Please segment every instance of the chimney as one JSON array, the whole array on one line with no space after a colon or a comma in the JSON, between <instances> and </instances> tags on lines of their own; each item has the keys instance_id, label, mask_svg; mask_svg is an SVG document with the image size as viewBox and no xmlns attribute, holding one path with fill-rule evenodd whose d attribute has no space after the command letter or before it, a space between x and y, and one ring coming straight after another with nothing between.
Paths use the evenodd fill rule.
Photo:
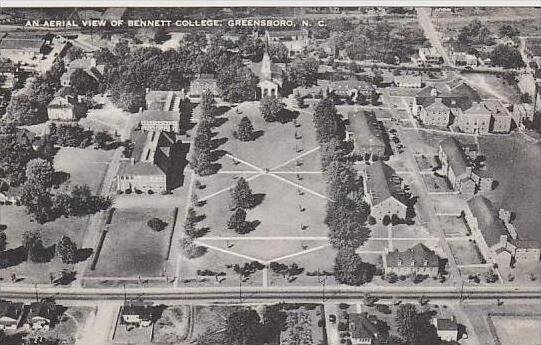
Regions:
<instances>
[{"instance_id":1,"label":"chimney","mask_svg":"<svg viewBox=\"0 0 541 345\"><path fill-rule=\"evenodd\" d=\"M507 243L507 235L500 235L500 239L499 242L500 246L505 247L506 247Z\"/></svg>"},{"instance_id":2,"label":"chimney","mask_svg":"<svg viewBox=\"0 0 541 345\"><path fill-rule=\"evenodd\" d=\"M133 157L131 157L130 160L131 165L134 165L135 163L135 161Z\"/></svg>"},{"instance_id":3,"label":"chimney","mask_svg":"<svg viewBox=\"0 0 541 345\"><path fill-rule=\"evenodd\" d=\"M436 99L435 97L435 102L438 103L442 103L442 98L441 97L437 97Z\"/></svg>"}]
</instances>

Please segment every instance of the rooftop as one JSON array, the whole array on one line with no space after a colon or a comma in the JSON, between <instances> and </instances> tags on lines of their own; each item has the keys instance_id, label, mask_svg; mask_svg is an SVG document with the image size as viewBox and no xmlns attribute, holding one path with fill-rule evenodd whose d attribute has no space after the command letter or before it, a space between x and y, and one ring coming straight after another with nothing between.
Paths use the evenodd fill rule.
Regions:
<instances>
[{"instance_id":1,"label":"rooftop","mask_svg":"<svg viewBox=\"0 0 541 345\"><path fill-rule=\"evenodd\" d=\"M465 111L464 112L465 115L485 115L490 116L491 112L484 103L478 102L474 102L471 107Z\"/></svg>"},{"instance_id":2,"label":"rooftop","mask_svg":"<svg viewBox=\"0 0 541 345\"><path fill-rule=\"evenodd\" d=\"M437 330L444 331L455 331L459 328L455 319L445 318L437 318L436 321L436 326Z\"/></svg>"},{"instance_id":3,"label":"rooftop","mask_svg":"<svg viewBox=\"0 0 541 345\"><path fill-rule=\"evenodd\" d=\"M494 245L500 241L500 236L508 234L503 222L498 217L498 213L490 200L483 196L478 195L467 201L470 210L477 221L479 230L480 230L486 243L490 247Z\"/></svg>"},{"instance_id":4,"label":"rooftop","mask_svg":"<svg viewBox=\"0 0 541 345\"><path fill-rule=\"evenodd\" d=\"M391 167L380 161L377 161L365 167L364 176L366 180L366 192L371 194L373 199L372 204L376 205L386 200L391 197L404 204L405 198L403 193L400 188L400 178L396 175Z\"/></svg>"},{"instance_id":5,"label":"rooftop","mask_svg":"<svg viewBox=\"0 0 541 345\"><path fill-rule=\"evenodd\" d=\"M459 143L453 136L439 143L443 151L448 158L449 165L450 165L456 177L460 177L462 175L467 173L467 169L469 165L466 156Z\"/></svg>"},{"instance_id":6,"label":"rooftop","mask_svg":"<svg viewBox=\"0 0 541 345\"><path fill-rule=\"evenodd\" d=\"M17 50L25 50L32 51L38 53L41 49L45 42L41 39L20 39L16 38L16 39L5 38L0 41L0 49Z\"/></svg>"},{"instance_id":7,"label":"rooftop","mask_svg":"<svg viewBox=\"0 0 541 345\"><path fill-rule=\"evenodd\" d=\"M151 109L147 110L144 110L141 115L140 120L143 121L173 121L178 122L180 119L180 115L178 111L168 111L157 109Z\"/></svg>"},{"instance_id":8,"label":"rooftop","mask_svg":"<svg viewBox=\"0 0 541 345\"><path fill-rule=\"evenodd\" d=\"M439 259L438 255L423 244L419 243L411 248L404 251L399 251L396 249L388 253L386 257L386 263L388 267L439 267Z\"/></svg>"},{"instance_id":9,"label":"rooftop","mask_svg":"<svg viewBox=\"0 0 541 345\"><path fill-rule=\"evenodd\" d=\"M377 333L377 329L373 323L368 319L366 313L350 313L349 316L349 329L352 338L359 339L375 338Z\"/></svg>"},{"instance_id":10,"label":"rooftop","mask_svg":"<svg viewBox=\"0 0 541 345\"><path fill-rule=\"evenodd\" d=\"M348 115L347 131L351 132L355 135L354 145L356 148L364 146L375 146L386 147L382 131L379 127L376 117L372 112L362 111L350 112Z\"/></svg>"}]
</instances>

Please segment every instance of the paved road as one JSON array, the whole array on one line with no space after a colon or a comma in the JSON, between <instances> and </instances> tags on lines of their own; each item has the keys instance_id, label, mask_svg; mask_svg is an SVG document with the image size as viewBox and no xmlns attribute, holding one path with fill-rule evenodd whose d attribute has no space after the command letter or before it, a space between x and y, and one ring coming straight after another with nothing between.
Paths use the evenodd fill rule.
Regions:
<instances>
[{"instance_id":1,"label":"paved road","mask_svg":"<svg viewBox=\"0 0 541 345\"><path fill-rule=\"evenodd\" d=\"M91 314L85 324L84 329L82 332L82 337L76 341L76 345L94 345L98 344L102 345L109 344L111 339L112 328L114 327L116 319L121 303L107 304L100 304L96 310L96 311Z\"/></svg>"},{"instance_id":2,"label":"paved road","mask_svg":"<svg viewBox=\"0 0 541 345\"><path fill-rule=\"evenodd\" d=\"M431 8L425 7L416 8L419 23L423 29L426 36L429 40L432 46L436 48L443 58L444 62L444 66L453 66L451 61L447 52L442 45L437 32L434 28L431 20L430 15Z\"/></svg>"}]
</instances>

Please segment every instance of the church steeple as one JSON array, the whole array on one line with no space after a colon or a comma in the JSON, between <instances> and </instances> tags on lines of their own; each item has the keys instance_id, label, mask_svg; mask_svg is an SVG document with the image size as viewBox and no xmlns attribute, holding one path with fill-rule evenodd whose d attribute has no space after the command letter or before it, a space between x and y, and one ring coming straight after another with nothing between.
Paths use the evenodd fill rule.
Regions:
<instances>
[{"instance_id":1,"label":"church steeple","mask_svg":"<svg viewBox=\"0 0 541 345\"><path fill-rule=\"evenodd\" d=\"M261 66L261 76L266 79L271 79L272 72L271 69L271 62L270 58L266 49L265 48L265 52L264 52L262 61Z\"/></svg>"}]
</instances>

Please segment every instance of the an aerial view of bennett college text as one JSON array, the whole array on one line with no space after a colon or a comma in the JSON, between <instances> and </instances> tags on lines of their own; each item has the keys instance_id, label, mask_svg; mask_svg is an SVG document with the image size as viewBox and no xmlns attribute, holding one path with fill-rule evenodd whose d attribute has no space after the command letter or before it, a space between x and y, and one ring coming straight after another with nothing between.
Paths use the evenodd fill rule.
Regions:
<instances>
[{"instance_id":1,"label":"an aerial view of bennett college text","mask_svg":"<svg viewBox=\"0 0 541 345\"><path fill-rule=\"evenodd\" d=\"M0 8L0 345L540 345L541 335L541 7L142 7L20 8L4 6Z\"/></svg>"}]
</instances>

